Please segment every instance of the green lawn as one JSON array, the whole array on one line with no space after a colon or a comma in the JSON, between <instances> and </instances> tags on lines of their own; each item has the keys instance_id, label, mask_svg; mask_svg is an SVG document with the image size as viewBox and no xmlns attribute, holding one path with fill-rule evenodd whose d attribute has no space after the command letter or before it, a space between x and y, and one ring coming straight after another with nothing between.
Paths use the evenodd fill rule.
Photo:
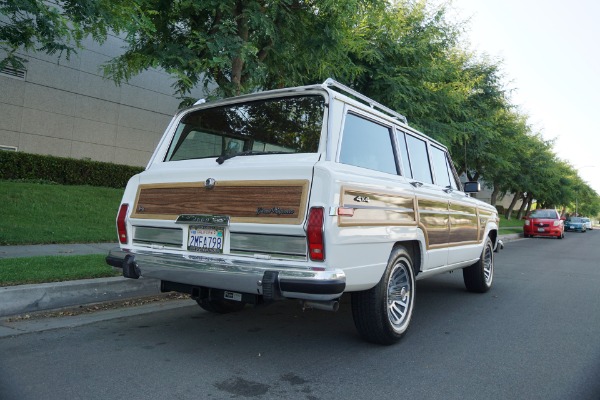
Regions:
<instances>
[{"instance_id":1,"label":"green lawn","mask_svg":"<svg viewBox=\"0 0 600 400\"><path fill-rule=\"evenodd\" d=\"M85 186L69 186L23 182L0 181L0 245L63 243L84 243L117 241L115 219L123 192L121 189Z\"/></svg>"},{"instance_id":2,"label":"green lawn","mask_svg":"<svg viewBox=\"0 0 600 400\"><path fill-rule=\"evenodd\" d=\"M83 279L119 276L120 272L115 271L112 267L108 266L105 261L105 255L73 255L71 256L50 256L4 259L0 259L0 287L26 284L54 282Z\"/></svg>"},{"instance_id":3,"label":"green lawn","mask_svg":"<svg viewBox=\"0 0 600 400\"><path fill-rule=\"evenodd\" d=\"M523 229L524 221L517 219L513 217L511 220L506 220L505 216L500 216L500 227L499 234L523 233Z\"/></svg>"}]
</instances>

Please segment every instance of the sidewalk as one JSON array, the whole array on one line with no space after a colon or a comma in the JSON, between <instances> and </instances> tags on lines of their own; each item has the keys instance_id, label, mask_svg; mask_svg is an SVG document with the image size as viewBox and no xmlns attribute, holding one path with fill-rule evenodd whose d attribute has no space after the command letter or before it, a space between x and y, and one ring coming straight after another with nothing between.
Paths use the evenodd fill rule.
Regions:
<instances>
[{"instance_id":1,"label":"sidewalk","mask_svg":"<svg viewBox=\"0 0 600 400\"><path fill-rule=\"evenodd\" d=\"M0 246L0 259L9 258L17 258L43 256L66 255L78 255L101 254L107 254L110 249L119 245L116 243L101 243L79 244L60 244L38 245L3 246Z\"/></svg>"},{"instance_id":2,"label":"sidewalk","mask_svg":"<svg viewBox=\"0 0 600 400\"><path fill-rule=\"evenodd\" d=\"M82 305L101 302L156 295L160 293L160 281L153 279L146 279L142 278L135 280L122 277L115 277L27 285L0 287L0 318L14 315ZM97 244L63 244L41 245L11 246L0 246L0 258L12 258L54 255L63 255L107 254L110 249L118 245L114 243L99 243ZM511 234L500 236L505 243L521 238L522 234Z\"/></svg>"}]
</instances>

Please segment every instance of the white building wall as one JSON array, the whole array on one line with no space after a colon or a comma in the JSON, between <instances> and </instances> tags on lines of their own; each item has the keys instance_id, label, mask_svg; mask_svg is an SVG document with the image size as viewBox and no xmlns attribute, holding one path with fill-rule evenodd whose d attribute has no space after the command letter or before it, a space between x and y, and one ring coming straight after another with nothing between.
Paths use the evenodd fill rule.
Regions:
<instances>
[{"instance_id":1,"label":"white building wall","mask_svg":"<svg viewBox=\"0 0 600 400\"><path fill-rule=\"evenodd\" d=\"M17 147L18 151L141 166L146 164L173 114L177 111L180 101L173 96L172 80L166 73L154 70L146 71L120 87L102 78L101 65L119 54L123 45L121 39L111 36L102 46L90 40L83 44L86 49L80 50L68 60L40 53L22 55L29 60L25 78L20 79L0 74L0 146ZM191 95L199 98L204 96L199 89Z\"/></svg>"}]
</instances>

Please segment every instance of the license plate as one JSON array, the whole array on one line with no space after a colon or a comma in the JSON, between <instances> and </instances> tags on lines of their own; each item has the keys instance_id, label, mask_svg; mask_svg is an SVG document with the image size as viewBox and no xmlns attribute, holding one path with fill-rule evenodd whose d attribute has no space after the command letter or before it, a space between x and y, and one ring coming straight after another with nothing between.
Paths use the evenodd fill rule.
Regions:
<instances>
[{"instance_id":1,"label":"license plate","mask_svg":"<svg viewBox=\"0 0 600 400\"><path fill-rule=\"evenodd\" d=\"M188 250L209 253L222 253L225 240L225 229L222 227L196 226L190 226L189 229L188 246Z\"/></svg>"},{"instance_id":2,"label":"license plate","mask_svg":"<svg viewBox=\"0 0 600 400\"><path fill-rule=\"evenodd\" d=\"M239 293L227 291L225 291L224 294L224 298L229 300L236 301L242 301L242 295Z\"/></svg>"},{"instance_id":3,"label":"license plate","mask_svg":"<svg viewBox=\"0 0 600 400\"><path fill-rule=\"evenodd\" d=\"M544 232L545 231L544 228L538 228L538 232Z\"/></svg>"}]
</instances>

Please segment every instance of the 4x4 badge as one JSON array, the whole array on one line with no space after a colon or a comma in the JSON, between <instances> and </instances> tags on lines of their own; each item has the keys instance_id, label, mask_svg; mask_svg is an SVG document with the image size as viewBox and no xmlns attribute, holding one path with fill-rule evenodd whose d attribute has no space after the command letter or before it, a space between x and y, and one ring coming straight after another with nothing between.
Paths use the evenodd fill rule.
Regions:
<instances>
[{"instance_id":1,"label":"4x4 badge","mask_svg":"<svg viewBox=\"0 0 600 400\"><path fill-rule=\"evenodd\" d=\"M354 199L354 201L359 202L363 202L368 203L370 199L369 198L368 196L355 196Z\"/></svg>"}]
</instances>

